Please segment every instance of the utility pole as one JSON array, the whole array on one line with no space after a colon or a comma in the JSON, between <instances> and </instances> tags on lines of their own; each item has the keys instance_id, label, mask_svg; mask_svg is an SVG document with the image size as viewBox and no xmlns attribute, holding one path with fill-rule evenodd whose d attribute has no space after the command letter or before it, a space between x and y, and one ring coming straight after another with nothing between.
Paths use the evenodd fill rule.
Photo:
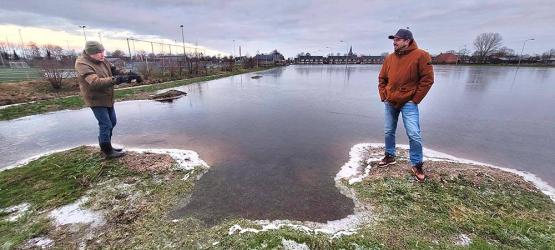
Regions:
<instances>
[{"instance_id":1,"label":"utility pole","mask_svg":"<svg viewBox=\"0 0 555 250\"><path fill-rule=\"evenodd\" d=\"M195 57L198 57L197 49L198 47L198 41L195 41L195 50L194 54L195 52Z\"/></svg>"},{"instance_id":2,"label":"utility pole","mask_svg":"<svg viewBox=\"0 0 555 250\"><path fill-rule=\"evenodd\" d=\"M6 51L1 52L3 53L0 53L0 61L2 65L6 64L4 62L3 56L4 58L4 53L7 55L8 52L7 51L9 51L9 43L7 42L6 44L7 48L6 46ZM7 35L6 38L7 40ZM8 61L8 58L7 59Z\"/></svg>"},{"instance_id":3,"label":"utility pole","mask_svg":"<svg viewBox=\"0 0 555 250\"><path fill-rule=\"evenodd\" d=\"M25 59L27 56L25 50L25 49L22 37L21 30L22 29L18 29L20 40L21 46L21 50L24 57Z\"/></svg>"},{"instance_id":4,"label":"utility pole","mask_svg":"<svg viewBox=\"0 0 555 250\"><path fill-rule=\"evenodd\" d=\"M523 53L525 46L526 42L529 41L536 40L533 38L532 38L525 40L523 43L523 44L520 55L517 67L517 69L520 65L523 54Z\"/></svg>"},{"instance_id":5,"label":"utility pole","mask_svg":"<svg viewBox=\"0 0 555 250\"><path fill-rule=\"evenodd\" d=\"M461 53L461 51L464 51L461 49L460 48L457 54L458 54L457 62L456 60L456 65L458 65L459 60L462 60ZM464 48L465 53L463 54L466 54L466 50L467 46L465 43Z\"/></svg>"},{"instance_id":6,"label":"utility pole","mask_svg":"<svg viewBox=\"0 0 555 250\"><path fill-rule=\"evenodd\" d=\"M347 54L347 56L345 56L345 66L347 69L348 59L348 43L346 41L342 40L339 42L342 42L346 44Z\"/></svg>"},{"instance_id":7,"label":"utility pole","mask_svg":"<svg viewBox=\"0 0 555 250\"><path fill-rule=\"evenodd\" d=\"M130 60L131 58L131 52L130 47L129 38L126 38L128 49L129 55Z\"/></svg>"},{"instance_id":8,"label":"utility pole","mask_svg":"<svg viewBox=\"0 0 555 250\"><path fill-rule=\"evenodd\" d=\"M183 32L184 26L182 25L180 25L181 29L182 39L182 43L184 56L186 56L186 53L184 41L184 30Z\"/></svg>"},{"instance_id":9,"label":"utility pole","mask_svg":"<svg viewBox=\"0 0 555 250\"><path fill-rule=\"evenodd\" d=\"M86 26L84 25L79 25L80 28L82 28L85 41L86 43L87 41L85 30Z\"/></svg>"}]
</instances>

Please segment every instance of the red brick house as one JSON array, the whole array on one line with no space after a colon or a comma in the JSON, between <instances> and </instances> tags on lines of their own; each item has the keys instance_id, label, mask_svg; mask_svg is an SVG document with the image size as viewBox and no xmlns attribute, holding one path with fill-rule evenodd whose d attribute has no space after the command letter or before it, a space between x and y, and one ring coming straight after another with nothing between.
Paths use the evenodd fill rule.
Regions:
<instances>
[{"instance_id":1,"label":"red brick house","mask_svg":"<svg viewBox=\"0 0 555 250\"><path fill-rule=\"evenodd\" d=\"M432 60L434 63L443 64L456 64L459 59L457 55L452 53L442 53L435 57L434 56Z\"/></svg>"}]
</instances>

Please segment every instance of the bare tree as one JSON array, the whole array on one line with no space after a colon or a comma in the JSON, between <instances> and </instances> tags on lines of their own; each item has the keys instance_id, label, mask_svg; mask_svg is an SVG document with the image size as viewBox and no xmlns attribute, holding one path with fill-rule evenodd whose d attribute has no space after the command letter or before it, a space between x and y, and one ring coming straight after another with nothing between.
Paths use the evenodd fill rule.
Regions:
<instances>
[{"instance_id":1,"label":"bare tree","mask_svg":"<svg viewBox=\"0 0 555 250\"><path fill-rule=\"evenodd\" d=\"M544 63L548 63L548 62L551 58L555 57L555 49L551 49L543 53L541 57L543 62Z\"/></svg>"},{"instance_id":2,"label":"bare tree","mask_svg":"<svg viewBox=\"0 0 555 250\"><path fill-rule=\"evenodd\" d=\"M458 55L461 56L468 56L466 55L470 54L470 50L466 49L468 48L464 48L460 50L459 49Z\"/></svg>"},{"instance_id":3,"label":"bare tree","mask_svg":"<svg viewBox=\"0 0 555 250\"><path fill-rule=\"evenodd\" d=\"M256 65L256 60L252 57L246 57L246 59L242 61L243 68L247 69L254 68Z\"/></svg>"},{"instance_id":4,"label":"bare tree","mask_svg":"<svg viewBox=\"0 0 555 250\"><path fill-rule=\"evenodd\" d=\"M55 90L61 89L63 80L72 76L73 72L70 70L65 69L64 65L61 60L51 59L47 59L40 62L40 67L44 75L43 76L51 85Z\"/></svg>"},{"instance_id":5,"label":"bare tree","mask_svg":"<svg viewBox=\"0 0 555 250\"><path fill-rule=\"evenodd\" d=\"M495 53L496 55L502 57L511 56L515 55L515 51L514 50L509 48L505 46L504 46L495 51Z\"/></svg>"},{"instance_id":6,"label":"bare tree","mask_svg":"<svg viewBox=\"0 0 555 250\"><path fill-rule=\"evenodd\" d=\"M28 46L30 50L31 58L41 58L41 55L40 50L36 43L32 42L29 42L27 46Z\"/></svg>"},{"instance_id":7,"label":"bare tree","mask_svg":"<svg viewBox=\"0 0 555 250\"><path fill-rule=\"evenodd\" d=\"M41 48L43 52L42 54L46 55L47 58L50 59L52 58L59 59L63 56L64 52L64 51L60 46L49 44L47 44L41 47Z\"/></svg>"},{"instance_id":8,"label":"bare tree","mask_svg":"<svg viewBox=\"0 0 555 250\"><path fill-rule=\"evenodd\" d=\"M475 54L481 62L485 62L485 59L490 55L501 47L502 43L502 36L498 33L482 33L475 38L474 45L476 49Z\"/></svg>"},{"instance_id":9,"label":"bare tree","mask_svg":"<svg viewBox=\"0 0 555 250\"><path fill-rule=\"evenodd\" d=\"M9 44L6 42L4 42L0 41L0 52L6 52L10 51Z\"/></svg>"},{"instance_id":10,"label":"bare tree","mask_svg":"<svg viewBox=\"0 0 555 250\"><path fill-rule=\"evenodd\" d=\"M111 56L115 58L121 58L125 57L125 53L123 51L119 50L116 50L112 52Z\"/></svg>"},{"instance_id":11,"label":"bare tree","mask_svg":"<svg viewBox=\"0 0 555 250\"><path fill-rule=\"evenodd\" d=\"M0 63L3 65L8 64L9 56L9 52L8 54L9 49L8 44L3 42L0 42Z\"/></svg>"}]
</instances>

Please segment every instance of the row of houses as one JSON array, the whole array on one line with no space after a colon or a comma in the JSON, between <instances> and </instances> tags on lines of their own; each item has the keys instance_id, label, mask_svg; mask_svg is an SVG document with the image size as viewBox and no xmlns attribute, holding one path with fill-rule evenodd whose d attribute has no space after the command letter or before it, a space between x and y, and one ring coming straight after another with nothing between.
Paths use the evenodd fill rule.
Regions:
<instances>
[{"instance_id":1,"label":"row of houses","mask_svg":"<svg viewBox=\"0 0 555 250\"><path fill-rule=\"evenodd\" d=\"M352 46L347 55L339 56L313 56L308 53L295 57L293 63L298 64L383 64L385 57L383 56L358 56L352 52ZM464 56L453 53L440 53L439 55L431 57L434 64L456 64L461 63L463 64L484 63L476 57L472 56ZM501 56L493 55L487 58L486 62L496 64L517 64L520 57L515 55ZM526 57L521 59L521 63L534 64L555 64L555 56L548 59L542 59L538 57Z\"/></svg>"},{"instance_id":2,"label":"row of houses","mask_svg":"<svg viewBox=\"0 0 555 250\"><path fill-rule=\"evenodd\" d=\"M341 55L335 56L331 55L326 57L322 56L313 56L308 53L301 55L297 56L294 60L294 64L382 64L385 58L384 56L359 56L353 53L351 47L347 55L339 56Z\"/></svg>"},{"instance_id":3,"label":"row of houses","mask_svg":"<svg viewBox=\"0 0 555 250\"><path fill-rule=\"evenodd\" d=\"M314 56L299 56L295 58L294 63L299 64L382 64L385 58L386 57L380 56L330 56L326 57L320 56Z\"/></svg>"}]
</instances>

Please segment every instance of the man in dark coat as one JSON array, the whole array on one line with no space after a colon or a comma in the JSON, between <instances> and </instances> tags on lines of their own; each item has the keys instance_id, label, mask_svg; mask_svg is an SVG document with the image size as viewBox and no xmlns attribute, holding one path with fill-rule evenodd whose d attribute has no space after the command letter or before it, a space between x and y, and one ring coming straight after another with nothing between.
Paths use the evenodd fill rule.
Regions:
<instances>
[{"instance_id":1,"label":"man in dark coat","mask_svg":"<svg viewBox=\"0 0 555 250\"><path fill-rule=\"evenodd\" d=\"M105 154L107 158L114 158L123 156L122 149L113 148L111 144L111 140L113 129L117 123L116 114L114 108L114 85L129 82L133 80L142 81L141 77L134 73L130 73L125 75L120 72L105 59L103 45L95 41L88 41L83 52L77 59L75 65L75 69L78 74L80 92L83 99L87 106L91 108L98 122L99 130L99 134L98 138L101 151Z\"/></svg>"}]
</instances>

